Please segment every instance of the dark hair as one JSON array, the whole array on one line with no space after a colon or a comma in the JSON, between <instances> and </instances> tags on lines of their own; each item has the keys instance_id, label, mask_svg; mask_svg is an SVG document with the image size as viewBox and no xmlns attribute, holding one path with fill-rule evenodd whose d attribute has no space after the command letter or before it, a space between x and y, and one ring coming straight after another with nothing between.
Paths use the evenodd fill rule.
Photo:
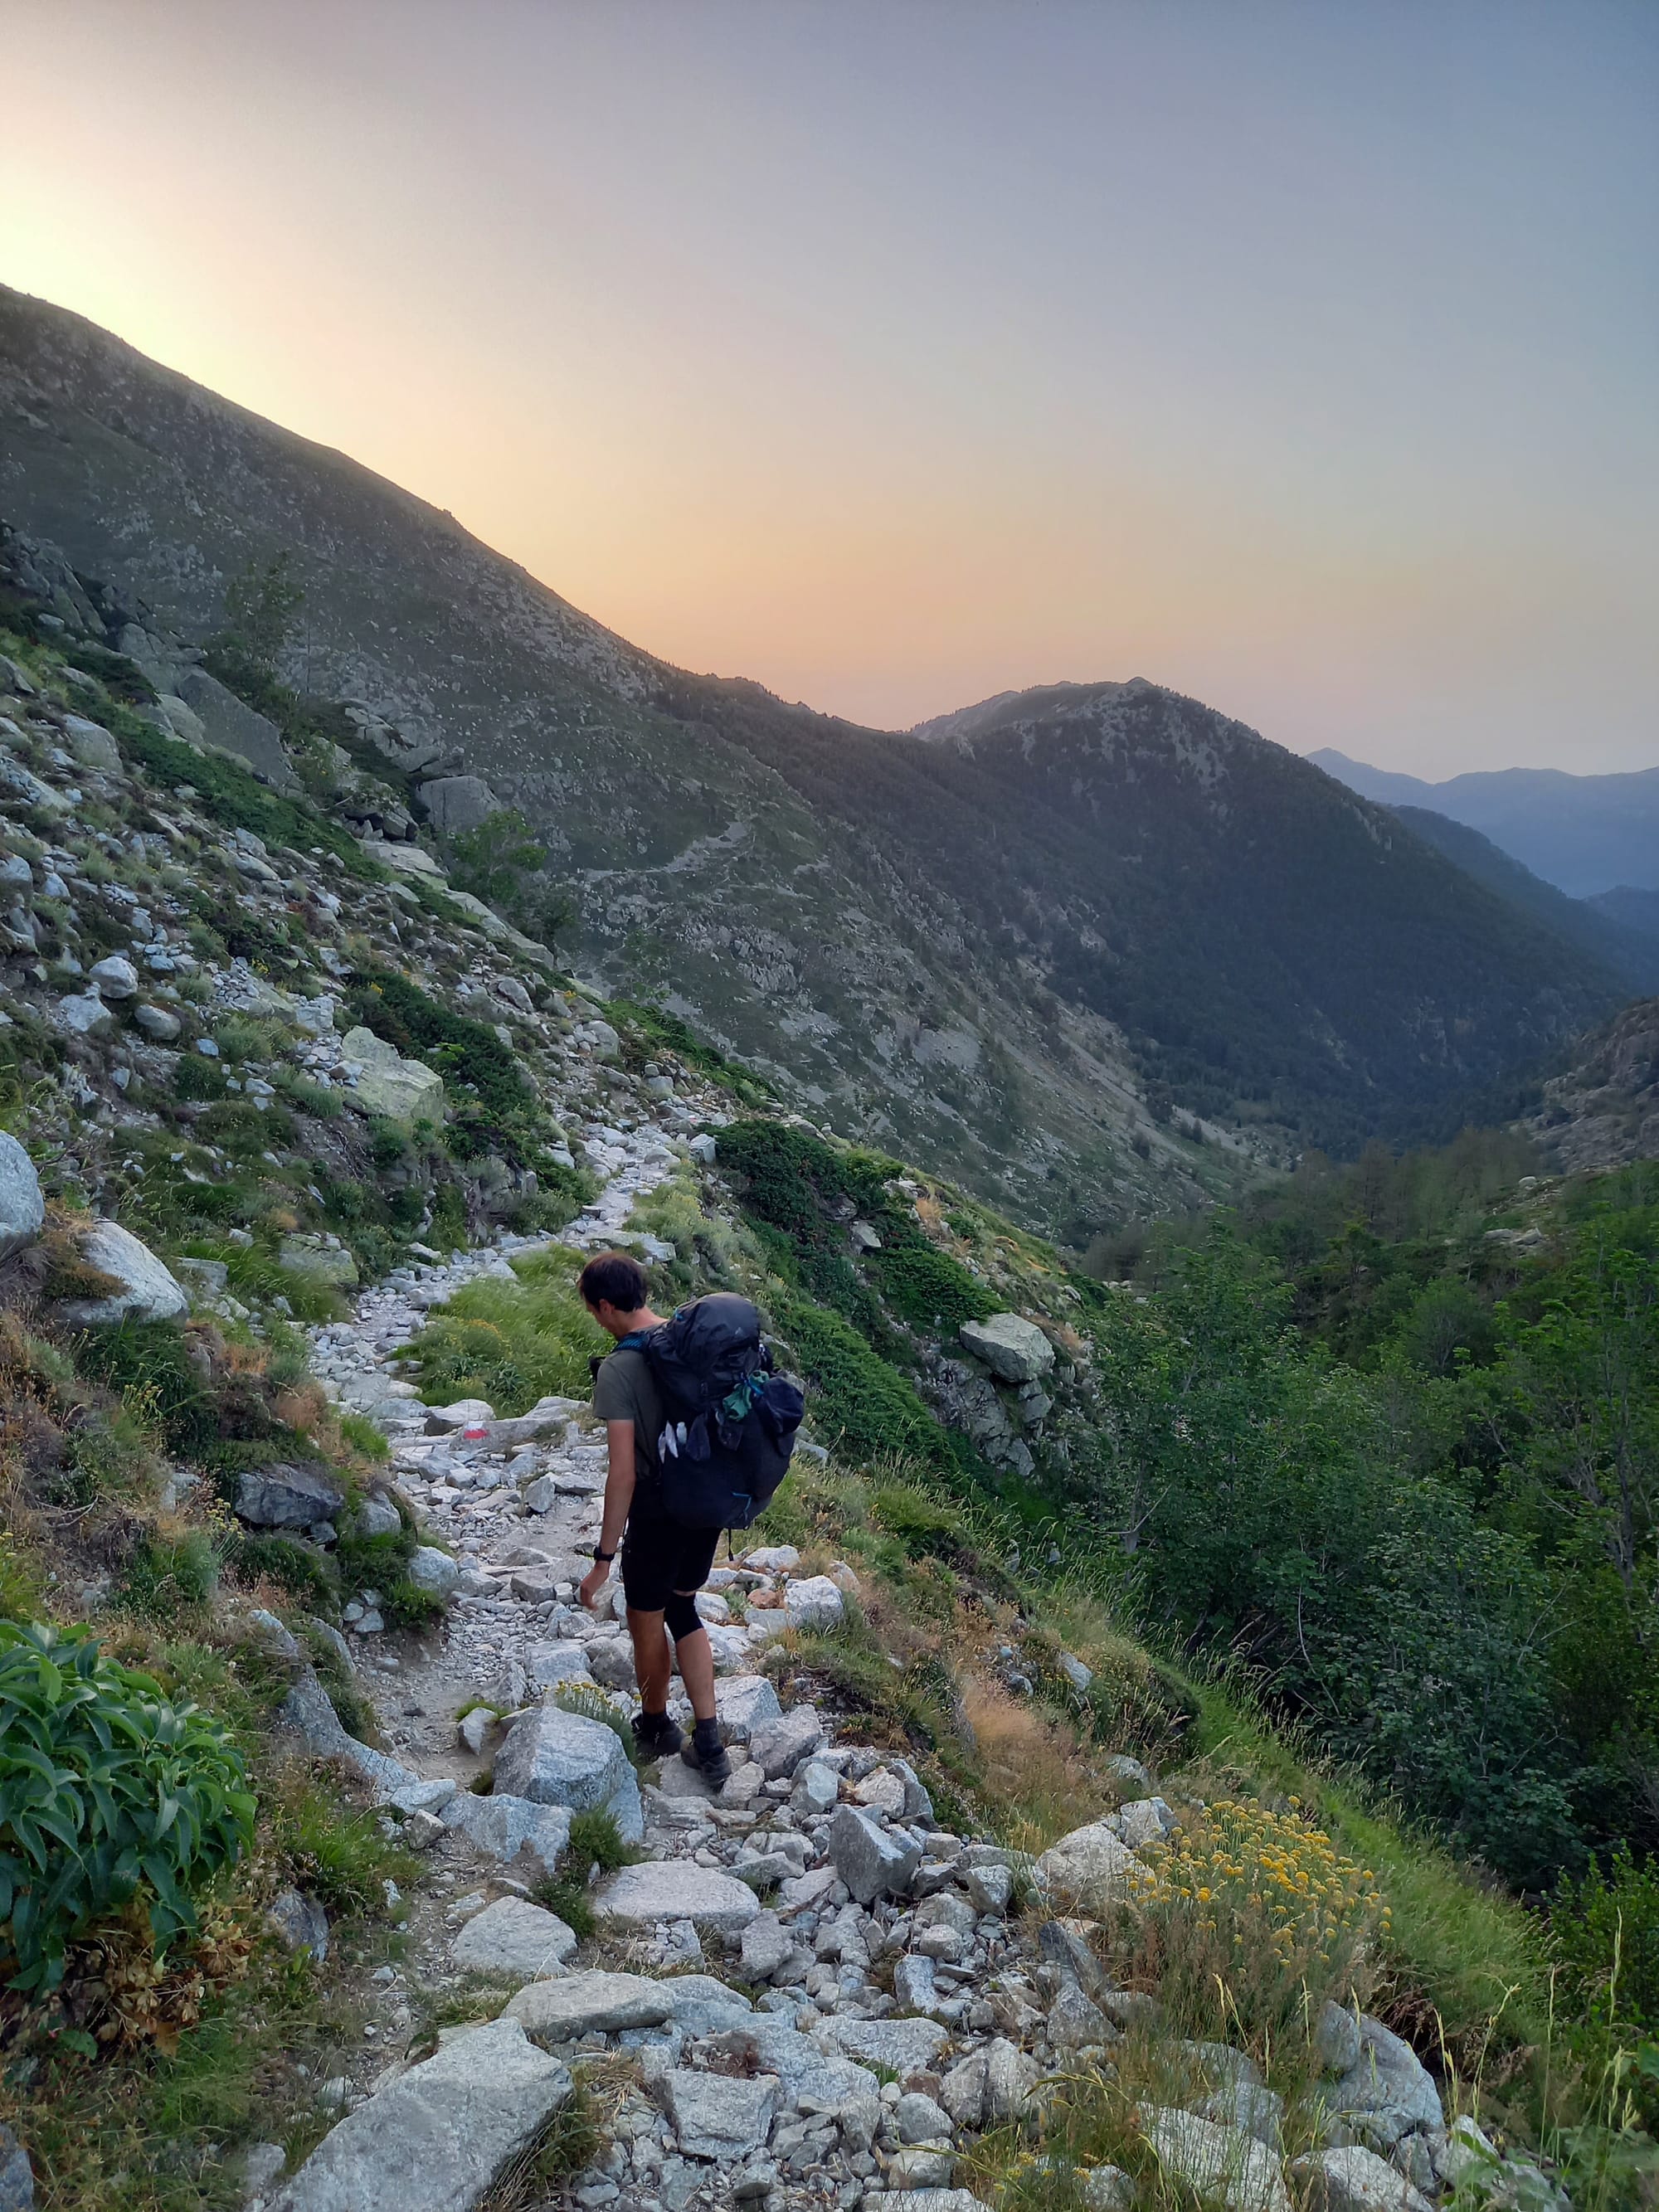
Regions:
<instances>
[{"instance_id":1,"label":"dark hair","mask_svg":"<svg viewBox=\"0 0 1659 2212\"><path fill-rule=\"evenodd\" d=\"M611 1251L599 1255L586 1263L578 1279L577 1289L589 1307L595 1310L601 1303L609 1303L622 1313L634 1312L647 1304L648 1286L644 1271L632 1257L622 1252Z\"/></svg>"}]
</instances>

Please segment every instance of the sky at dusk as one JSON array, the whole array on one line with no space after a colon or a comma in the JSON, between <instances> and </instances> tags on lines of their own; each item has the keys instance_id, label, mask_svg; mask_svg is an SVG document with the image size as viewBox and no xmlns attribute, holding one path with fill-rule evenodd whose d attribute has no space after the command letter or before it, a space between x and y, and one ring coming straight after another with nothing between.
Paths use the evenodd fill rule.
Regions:
<instances>
[{"instance_id":1,"label":"sky at dusk","mask_svg":"<svg viewBox=\"0 0 1659 2212\"><path fill-rule=\"evenodd\" d=\"M529 0L1 0L0 279L88 315L170 366L407 485L635 641L690 668L754 676L788 697L893 727L1032 682L1143 675L1204 698L1298 750L1325 745L1429 777L1514 763L1600 771L1659 763L1659 9L1649 1L1152 1Z\"/></svg>"}]
</instances>

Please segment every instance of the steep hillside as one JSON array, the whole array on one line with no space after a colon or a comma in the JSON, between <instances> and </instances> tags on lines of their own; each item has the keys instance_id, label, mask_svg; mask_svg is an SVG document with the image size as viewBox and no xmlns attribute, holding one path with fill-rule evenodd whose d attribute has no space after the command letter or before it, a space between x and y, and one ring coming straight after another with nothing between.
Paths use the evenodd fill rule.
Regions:
<instances>
[{"instance_id":1,"label":"steep hillside","mask_svg":"<svg viewBox=\"0 0 1659 2212\"><path fill-rule=\"evenodd\" d=\"M1528 1124L1563 1167L1574 1170L1601 1169L1659 1157L1659 999L1649 998L1627 1006L1603 1027L1577 1042L1562 1066L1543 1082L1543 1105Z\"/></svg>"},{"instance_id":2,"label":"steep hillside","mask_svg":"<svg viewBox=\"0 0 1659 2212\"><path fill-rule=\"evenodd\" d=\"M127 599L100 607L100 643L146 657L155 641L130 603L138 595L198 641L221 622L226 585L248 561L289 555L307 602L284 673L315 697L346 700L387 757L412 779L463 769L532 819L579 896L583 972L687 1018L812 1113L923 1159L1073 1239L1130 1212L1178 1206L1233 1186L1250 1164L1310 1141L1346 1146L1375 1127L1430 1124L1451 1100L1591 1020L1609 1001L1605 979L1577 955L1535 933L1515 933L1467 882L1306 766L1207 709L1146 686L1091 686L981 714L990 742L976 748L860 730L781 702L756 685L683 675L617 639L409 495L167 373L78 319L9 293L0 295L0 507Z\"/></svg>"},{"instance_id":3,"label":"steep hillside","mask_svg":"<svg viewBox=\"0 0 1659 2212\"><path fill-rule=\"evenodd\" d=\"M1437 783L1376 769L1327 748L1308 755L1310 761L1349 787L1382 804L1426 807L1477 830L1547 882L1577 898L1587 898L1621 884L1659 890L1659 768L1624 774L1580 775L1558 770L1511 769L1468 773Z\"/></svg>"},{"instance_id":4,"label":"steep hillside","mask_svg":"<svg viewBox=\"0 0 1659 2212\"><path fill-rule=\"evenodd\" d=\"M1536 1050L1620 988L1601 966L1507 909L1381 811L1357 802L1330 804L1331 784L1282 749L1197 703L1138 681L1035 690L936 727L932 822L946 860L957 857L951 804L968 798L999 832L973 859L988 898L1002 894L1015 927L1012 830L1040 854L1042 944L1056 992L1110 1014L1174 1092L1222 1119L1289 1121L1341 1147L1374 1129L1421 1127L1450 1092L1488 1081L1507 1060Z\"/></svg>"},{"instance_id":5,"label":"steep hillside","mask_svg":"<svg viewBox=\"0 0 1659 2212\"><path fill-rule=\"evenodd\" d=\"M364 2212L888 2205L957 2182L952 2212L1185 2211L1227 2160L1312 2208L1347 2187L1562 2211L1557 2178L1607 2205L1644 2154L1632 2094L1613 2128L1556 2046L1534 2068L1547 1977L1530 1916L1273 1731L1279 1657L1302 1650L1301 1729L1522 1879L1564 1849L1537 1584L1518 1534L1470 1547L1463 1492L1398 1458L1380 1397L1295 1352L1271 1297L1237 1275L1142 1301L1092 1283L955 1187L770 1109L696 1036L585 995L546 951L453 886L407 837L353 838L332 796L276 791L228 752L174 736L130 661L88 641L85 580L58 574L49 609L0 632L0 2176L40 2212ZM661 1303L716 1285L750 1291L809 1396L806 1448L757 1537L704 1598L735 1773L720 1794L633 1742L630 1652L615 1612L574 1602L596 1528L603 1447L585 1405L592 1328L571 1290L581 1254L620 1240L647 1262ZM1581 1947L1553 2009L1576 2069L1628 2069L1632 2053L1593 2014L1602 1923L1561 1908ZM1504 2046L1501 2086L1454 2130L1434 2070ZM1211 1676L1211 1657L1246 1650L1262 1668L1256 1695ZM397 805L356 777L351 804L391 828Z\"/></svg>"},{"instance_id":6,"label":"steep hillside","mask_svg":"<svg viewBox=\"0 0 1659 2212\"><path fill-rule=\"evenodd\" d=\"M1648 933L1624 919L1615 892L1594 899L1572 899L1537 876L1480 832L1424 806L1400 804L1392 810L1413 833L1497 896L1524 913L1560 939L1602 965L1626 991L1645 994L1659 987L1659 929ZM1659 908L1659 894L1626 893L1632 902L1650 897Z\"/></svg>"}]
</instances>

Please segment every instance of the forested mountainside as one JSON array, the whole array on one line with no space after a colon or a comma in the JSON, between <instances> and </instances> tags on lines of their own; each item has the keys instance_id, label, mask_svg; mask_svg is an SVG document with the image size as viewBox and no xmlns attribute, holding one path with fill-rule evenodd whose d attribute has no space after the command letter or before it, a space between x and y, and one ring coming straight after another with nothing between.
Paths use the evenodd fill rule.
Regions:
<instances>
[{"instance_id":1,"label":"forested mountainside","mask_svg":"<svg viewBox=\"0 0 1659 2212\"><path fill-rule=\"evenodd\" d=\"M1245 2174L1268 2206L1644 2207L1652 2191L1659 1962L1651 1628L1659 1216L1648 1170L1561 1182L1513 1134L1301 1175L1237 1217L1159 1231L1134 1281L1099 1282L951 1182L788 1114L683 1024L583 993L548 951L398 836L395 795L349 763L278 793L153 696L139 666L71 626L100 611L55 570L36 596L15 561L0 632L0 2176L44 2212L528 2212L529 2207L905 2206L908 2191L963 2189L948 2212L1178 2211ZM620 1240L647 1263L659 1306L711 1287L747 1291L808 1398L807 1444L765 1519L705 1600L736 1772L719 1796L632 1744L626 1638L572 1601L596 1528L602 1447L585 1407L594 1334L571 1286L582 1253Z\"/></svg>"},{"instance_id":2,"label":"forested mountainside","mask_svg":"<svg viewBox=\"0 0 1659 2212\"><path fill-rule=\"evenodd\" d=\"M1595 899L1571 898L1511 857L1479 831L1425 807L1398 804L1391 810L1413 833L1504 901L1529 915L1555 936L1601 964L1620 991L1641 994L1659 988L1659 928L1644 929L1641 902L1650 898L1659 909L1659 893L1626 892L1623 906L1617 892Z\"/></svg>"},{"instance_id":3,"label":"forested mountainside","mask_svg":"<svg viewBox=\"0 0 1659 2212\"><path fill-rule=\"evenodd\" d=\"M1547 883L1576 898L1589 898L1622 885L1659 890L1659 768L1603 775L1577 775L1552 769L1475 771L1434 782L1352 760L1340 751L1323 748L1307 757L1342 784L1381 804L1430 809L1478 831Z\"/></svg>"},{"instance_id":4,"label":"forested mountainside","mask_svg":"<svg viewBox=\"0 0 1659 2212\"><path fill-rule=\"evenodd\" d=\"M438 771L471 773L526 816L577 898L579 962L596 981L660 1005L759 1070L807 1111L939 1167L1073 1242L1127 1214L1185 1205L1310 1142L1348 1147L1374 1129L1432 1130L1468 1093L1537 1056L1610 1008L1616 991L1598 965L1498 904L1382 814L1219 714L1148 685L1097 685L1007 706L970 746L855 729L744 684L684 675L614 636L409 494L190 385L78 319L9 292L0 295L0 507L79 568L201 641L222 623L226 587L248 567L288 558L306 611L281 669L307 697L346 702L413 787Z\"/></svg>"}]
</instances>

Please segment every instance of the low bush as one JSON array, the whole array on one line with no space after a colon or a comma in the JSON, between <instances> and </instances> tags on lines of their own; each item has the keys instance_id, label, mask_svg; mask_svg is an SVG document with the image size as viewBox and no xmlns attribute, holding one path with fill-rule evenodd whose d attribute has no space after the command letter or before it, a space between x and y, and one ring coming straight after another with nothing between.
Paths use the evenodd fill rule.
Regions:
<instances>
[{"instance_id":1,"label":"low bush","mask_svg":"<svg viewBox=\"0 0 1659 2212\"><path fill-rule=\"evenodd\" d=\"M1248 2034L1282 2046L1299 2021L1304 2031L1328 1997L1345 2004L1367 1995L1367 1955L1373 1936L1387 1941L1392 1916L1370 1870L1338 1851L1330 1837L1294 1812L1280 1814L1256 1804L1220 1802L1188 1820L1171 1842L1146 1850L1152 1869L1148 1888L1138 1903L1134 1978L1158 1988L1161 2001L1183 2020L1210 2015L1222 2040L1231 2021Z\"/></svg>"},{"instance_id":2,"label":"low bush","mask_svg":"<svg viewBox=\"0 0 1659 2212\"><path fill-rule=\"evenodd\" d=\"M0 1624L0 1921L14 1989L48 1990L63 1977L64 1946L140 1894L158 1948L197 1923L191 1890L237 1860L252 1839L254 1805L241 1759L218 1724L193 1705L170 1704L152 1679L105 1657L94 1638Z\"/></svg>"},{"instance_id":3,"label":"low bush","mask_svg":"<svg viewBox=\"0 0 1659 2212\"><path fill-rule=\"evenodd\" d=\"M1583 1878L1562 1882L1550 1913L1550 1927L1565 1988L1585 2018L1601 2025L1626 2028L1637 2035L1659 2039L1659 1858L1636 1859L1628 1844L1620 1844L1604 1864L1593 1862Z\"/></svg>"},{"instance_id":4,"label":"low bush","mask_svg":"<svg viewBox=\"0 0 1659 2212\"><path fill-rule=\"evenodd\" d=\"M587 1395L590 1355L609 1349L607 1340L588 1316L569 1280L569 1269L545 1266L522 1268L518 1282L484 1277L467 1285L430 1317L410 1347L420 1363L421 1389L428 1403L445 1403L466 1395L483 1398L504 1418L523 1413L544 1395Z\"/></svg>"},{"instance_id":5,"label":"low bush","mask_svg":"<svg viewBox=\"0 0 1659 2212\"><path fill-rule=\"evenodd\" d=\"M210 1596L218 1581L221 1561L213 1540L204 1529L191 1528L170 1536L153 1530L141 1539L126 1560L116 1592L119 1603L143 1618L158 1621L171 1621L181 1610L202 1604Z\"/></svg>"}]
</instances>

